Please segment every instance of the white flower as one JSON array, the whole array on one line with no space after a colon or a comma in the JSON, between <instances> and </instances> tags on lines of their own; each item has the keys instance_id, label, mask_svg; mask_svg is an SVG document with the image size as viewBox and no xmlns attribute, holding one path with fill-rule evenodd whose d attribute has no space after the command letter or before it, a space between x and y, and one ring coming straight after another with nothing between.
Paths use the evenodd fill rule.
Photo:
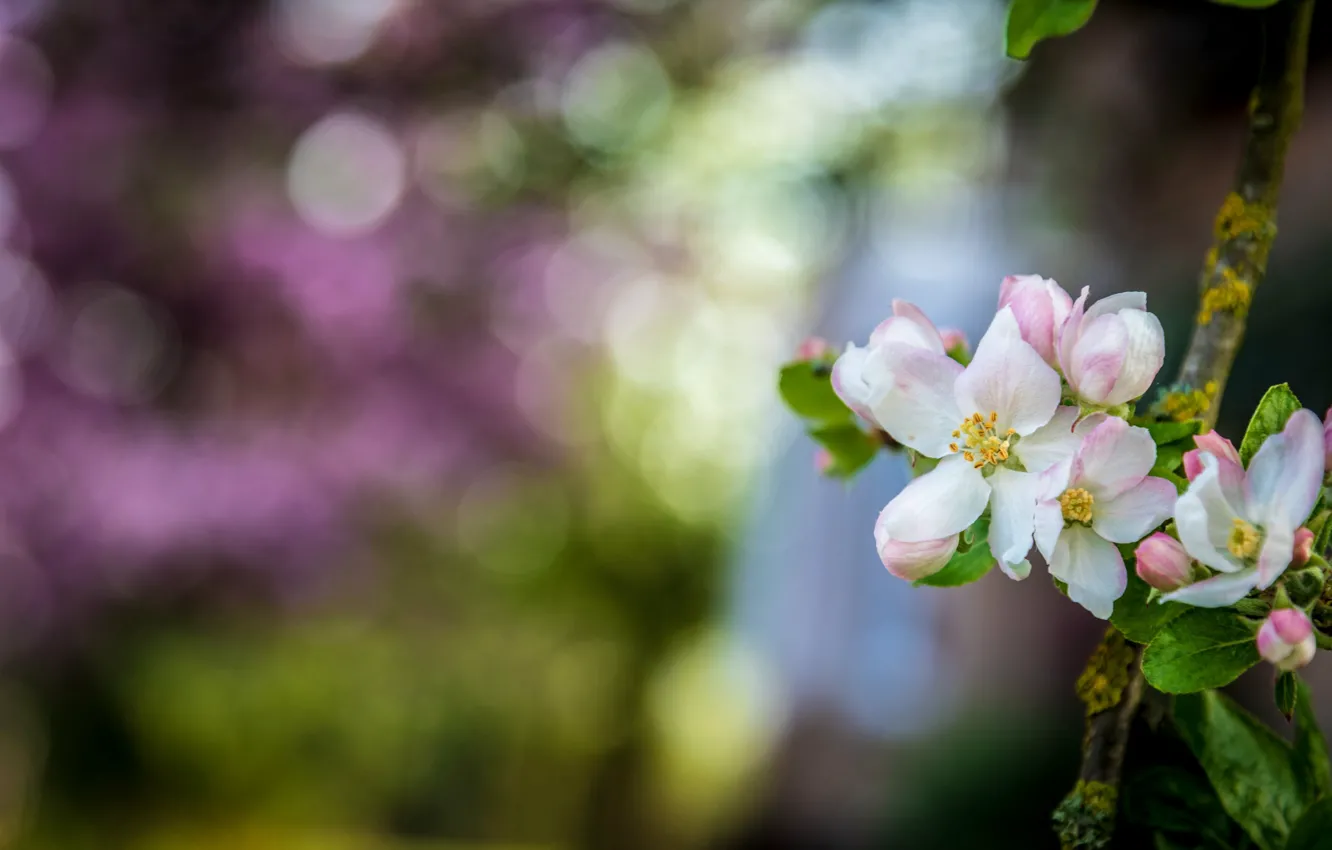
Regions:
<instances>
[{"instance_id":1,"label":"white flower","mask_svg":"<svg viewBox=\"0 0 1332 850\"><path fill-rule=\"evenodd\" d=\"M866 420L878 424L871 410L877 396L891 381L891 359L896 349L916 349L944 355L947 349L939 331L917 306L896 298L892 303L893 316L881 322L871 334L868 345L862 348L849 343L845 351L834 363L831 380L833 389L846 405Z\"/></svg>"},{"instance_id":2,"label":"white flower","mask_svg":"<svg viewBox=\"0 0 1332 850\"><path fill-rule=\"evenodd\" d=\"M1135 543L1170 516L1176 500L1176 488L1166 480L1146 476L1156 460L1156 446L1149 432L1114 417L1107 417L1089 432L1074 456L1052 467L1041 476L1041 491L1035 511L1035 543L1049 564L1050 573L1068 584L1068 596L1102 619L1109 618L1114 602L1126 590L1127 572L1116 543Z\"/></svg>"},{"instance_id":3,"label":"white flower","mask_svg":"<svg viewBox=\"0 0 1332 850\"><path fill-rule=\"evenodd\" d=\"M911 543L942 540L965 530L990 506L991 512L989 547L1005 571L1018 578L1025 574L1024 559L1031 546L1036 473L1071 455L1081 437L1073 431L1077 408L1059 408L1060 378L1022 337L1011 308L999 311L967 367L924 347L890 343L870 357L883 365L864 371L868 392L864 395L877 422L896 440L928 457L942 458L936 468L912 482L884 509L879 522L890 540Z\"/></svg>"},{"instance_id":4,"label":"white flower","mask_svg":"<svg viewBox=\"0 0 1332 850\"><path fill-rule=\"evenodd\" d=\"M1146 295L1141 292L1121 293L1102 299L1084 311L1089 289L1084 287L1061 331L1058 343L1058 359L1067 383L1082 401L1094 406L1114 407L1140 397L1150 386L1164 360L1164 333L1158 318L1146 310Z\"/></svg>"},{"instance_id":5,"label":"white flower","mask_svg":"<svg viewBox=\"0 0 1332 850\"><path fill-rule=\"evenodd\" d=\"M1202 470L1179 499L1174 514L1180 541L1192 558L1221 573L1165 595L1164 599L1205 607L1229 607L1255 588L1266 589L1282 574L1293 559L1297 531L1307 519L1318 498L1324 470L1323 426L1310 410L1300 410L1291 415L1282 432L1268 438L1250 462L1247 472L1236 461L1205 451L1201 456Z\"/></svg>"}]
</instances>

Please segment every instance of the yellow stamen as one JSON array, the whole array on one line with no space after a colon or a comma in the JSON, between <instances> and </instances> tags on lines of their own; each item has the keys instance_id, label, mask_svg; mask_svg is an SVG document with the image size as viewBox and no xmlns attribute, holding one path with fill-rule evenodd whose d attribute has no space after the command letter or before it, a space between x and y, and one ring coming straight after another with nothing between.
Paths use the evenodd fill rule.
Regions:
<instances>
[{"instance_id":1,"label":"yellow stamen","mask_svg":"<svg viewBox=\"0 0 1332 850\"><path fill-rule=\"evenodd\" d=\"M1009 428L1001 438L997 427L998 411L990 411L988 417L980 412L974 412L962 421L959 429L953 432L953 436L963 438L949 445L950 451L956 452L961 451L964 458L978 469L991 465L998 466L1010 458L1011 438L1016 433L1014 429Z\"/></svg>"},{"instance_id":2,"label":"yellow stamen","mask_svg":"<svg viewBox=\"0 0 1332 850\"><path fill-rule=\"evenodd\" d=\"M1251 560L1257 556L1262 542L1262 534L1258 528L1244 520L1235 517L1232 521L1233 526L1229 538L1227 548L1232 555L1242 560Z\"/></svg>"},{"instance_id":3,"label":"yellow stamen","mask_svg":"<svg viewBox=\"0 0 1332 850\"><path fill-rule=\"evenodd\" d=\"M1083 488L1071 488L1060 495L1059 500L1063 517L1067 521L1089 524L1092 519L1093 495Z\"/></svg>"}]
</instances>

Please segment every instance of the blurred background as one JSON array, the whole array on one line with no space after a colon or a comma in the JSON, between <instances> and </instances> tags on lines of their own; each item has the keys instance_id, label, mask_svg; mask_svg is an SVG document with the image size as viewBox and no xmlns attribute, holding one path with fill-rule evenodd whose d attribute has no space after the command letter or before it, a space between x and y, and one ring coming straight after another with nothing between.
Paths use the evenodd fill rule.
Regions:
<instances>
[{"instance_id":1,"label":"blurred background","mask_svg":"<svg viewBox=\"0 0 1332 850\"><path fill-rule=\"evenodd\" d=\"M1104 2L1085 32L1040 46L1028 65L1002 58L1003 3L982 0L0 0L0 846L30 848L478 850L1053 847L1047 814L1074 777L1082 718L1071 684L1103 626L1057 594L1041 568L1021 585L996 574L955 592L916 590L886 574L873 551L872 518L908 477L901 460L886 456L850 485L819 478L811 445L775 397L775 371L807 334L861 341L900 296L976 339L990 318L1004 274L1040 272L1076 290L1146 289L1169 334L1168 379L1185 346L1197 271L1232 176L1268 15L1204 3ZM1332 400L1325 336L1332 316L1332 90L1332 9L1318 19L1305 128L1292 149L1278 242L1222 414L1222 433L1237 433L1266 385L1285 380L1320 413ZM1256 670L1237 690L1271 721L1270 670ZM1328 664L1310 668L1323 709L1332 709Z\"/></svg>"}]
</instances>

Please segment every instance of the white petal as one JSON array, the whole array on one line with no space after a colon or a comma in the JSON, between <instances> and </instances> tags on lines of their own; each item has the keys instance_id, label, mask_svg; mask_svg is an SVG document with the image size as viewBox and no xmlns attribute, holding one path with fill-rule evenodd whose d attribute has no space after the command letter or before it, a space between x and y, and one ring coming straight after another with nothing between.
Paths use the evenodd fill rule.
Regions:
<instances>
[{"instance_id":1,"label":"white petal","mask_svg":"<svg viewBox=\"0 0 1332 850\"><path fill-rule=\"evenodd\" d=\"M1017 323L1010 308L1003 308L997 315L977 347L975 357L956 382L957 405L965 414L997 412L1000 431L1011 427L1024 437L1050 421L1058 405L1061 390L1059 376L1022 337Z\"/></svg>"},{"instance_id":2,"label":"white petal","mask_svg":"<svg viewBox=\"0 0 1332 850\"><path fill-rule=\"evenodd\" d=\"M880 519L876 522L874 531L877 551L883 563L890 573L905 580L914 581L928 576L945 567L956 551L959 540L958 535L950 535L942 539L911 543L893 540L886 531L881 513Z\"/></svg>"},{"instance_id":3,"label":"white petal","mask_svg":"<svg viewBox=\"0 0 1332 850\"><path fill-rule=\"evenodd\" d=\"M1123 560L1117 548L1090 529L1076 524L1065 529L1060 535L1049 563L1050 574L1068 583L1068 596L1099 618L1108 619L1113 609L1113 604L1124 592L1127 582L1127 574Z\"/></svg>"},{"instance_id":4,"label":"white petal","mask_svg":"<svg viewBox=\"0 0 1332 850\"><path fill-rule=\"evenodd\" d=\"M870 340L871 345L877 345L893 342L907 345L943 355L945 350L940 334L936 327L916 305L900 299L895 299L892 304L894 316L881 323L871 335Z\"/></svg>"},{"instance_id":5,"label":"white petal","mask_svg":"<svg viewBox=\"0 0 1332 850\"><path fill-rule=\"evenodd\" d=\"M1013 452L1029 472L1039 473L1060 461L1071 457L1082 443L1082 437L1074 428L1080 409L1072 406L1063 406L1058 408L1049 423L1027 436L1021 438Z\"/></svg>"},{"instance_id":6,"label":"white petal","mask_svg":"<svg viewBox=\"0 0 1332 850\"><path fill-rule=\"evenodd\" d=\"M989 537L991 552L1001 564L1015 564L1025 559L1032 546L1034 515L1039 480L1037 475L1000 468L988 479L991 490L991 522Z\"/></svg>"},{"instance_id":7,"label":"white petal","mask_svg":"<svg viewBox=\"0 0 1332 850\"><path fill-rule=\"evenodd\" d=\"M1266 534L1257 565L1258 574L1257 587L1265 590L1278 578L1282 575L1291 562L1293 557L1294 531L1279 525L1270 525L1265 529Z\"/></svg>"},{"instance_id":8,"label":"white petal","mask_svg":"<svg viewBox=\"0 0 1332 850\"><path fill-rule=\"evenodd\" d=\"M1128 332L1126 325L1118 315L1104 315L1084 320L1080 336L1073 349L1071 363L1066 373L1070 383L1082 399L1097 404L1105 403L1118 378L1127 354Z\"/></svg>"},{"instance_id":9,"label":"white petal","mask_svg":"<svg viewBox=\"0 0 1332 850\"><path fill-rule=\"evenodd\" d=\"M1002 572L1011 579L1018 581L1024 580L1030 575L1031 569L1031 562L1025 559L1015 564L1006 564L1003 560L998 560L997 562Z\"/></svg>"},{"instance_id":10,"label":"white petal","mask_svg":"<svg viewBox=\"0 0 1332 850\"><path fill-rule=\"evenodd\" d=\"M893 361L892 382L883 393L871 399L871 410L880 426L901 443L929 457L941 457L949 452L948 445L955 440L950 434L960 426L963 416L956 407L954 385L962 371L960 364L945 356L894 343L880 347Z\"/></svg>"},{"instance_id":11,"label":"white petal","mask_svg":"<svg viewBox=\"0 0 1332 850\"><path fill-rule=\"evenodd\" d=\"M1292 414L1282 432L1269 437L1254 456L1249 465L1246 481L1247 511L1254 520L1265 526L1280 526L1292 531L1307 519L1317 499L1323 476L1323 428L1316 415L1305 408Z\"/></svg>"},{"instance_id":12,"label":"white petal","mask_svg":"<svg viewBox=\"0 0 1332 850\"><path fill-rule=\"evenodd\" d=\"M1105 403L1109 405L1119 405L1142 396L1152 384L1164 361L1165 347L1164 332L1159 320L1154 314L1141 310L1126 310L1118 314L1127 331L1127 349L1118 378Z\"/></svg>"},{"instance_id":13,"label":"white petal","mask_svg":"<svg viewBox=\"0 0 1332 850\"><path fill-rule=\"evenodd\" d=\"M886 534L894 540L905 542L920 542L942 538L961 532L972 524L984 510L990 498L990 487L981 473L959 455L952 455L943 459L935 469L914 480L887 505L880 518Z\"/></svg>"},{"instance_id":14,"label":"white petal","mask_svg":"<svg viewBox=\"0 0 1332 850\"><path fill-rule=\"evenodd\" d=\"M1060 367L1065 376L1070 375L1070 370L1073 360L1073 352L1080 337L1082 324L1085 317L1085 305L1089 292L1089 287L1083 287L1079 296L1075 301L1060 333L1057 351Z\"/></svg>"},{"instance_id":15,"label":"white petal","mask_svg":"<svg viewBox=\"0 0 1332 850\"><path fill-rule=\"evenodd\" d=\"M869 350L848 343L846 350L837 359L832 368L831 383L836 394L848 407L864 418L872 421L873 417L869 407L871 392L864 373L869 356Z\"/></svg>"},{"instance_id":16,"label":"white petal","mask_svg":"<svg viewBox=\"0 0 1332 850\"><path fill-rule=\"evenodd\" d=\"M1174 485L1163 479L1146 476L1136 485L1107 501L1098 500L1094 503L1092 524L1097 533L1114 543L1133 543L1140 540L1172 515L1177 499L1177 491Z\"/></svg>"},{"instance_id":17,"label":"white petal","mask_svg":"<svg viewBox=\"0 0 1332 850\"><path fill-rule=\"evenodd\" d=\"M1135 291L1137 292L1123 292L1114 294L1101 299L1086 310L1086 319L1089 321L1099 316L1128 310L1145 311L1147 300L1145 292Z\"/></svg>"},{"instance_id":18,"label":"white petal","mask_svg":"<svg viewBox=\"0 0 1332 850\"><path fill-rule=\"evenodd\" d=\"M1238 515L1225 496L1221 482L1222 469L1226 462L1218 461L1213 455L1204 453L1202 460L1204 469L1177 500L1174 517L1180 541L1191 556L1208 566L1226 573L1232 573L1243 569L1243 564L1231 556L1227 549L1228 541Z\"/></svg>"},{"instance_id":19,"label":"white petal","mask_svg":"<svg viewBox=\"0 0 1332 850\"><path fill-rule=\"evenodd\" d=\"M1064 524L1061 507L1057 501L1042 501L1037 504L1034 515L1034 541L1038 549L1047 562L1051 559L1059 537L1063 530Z\"/></svg>"},{"instance_id":20,"label":"white petal","mask_svg":"<svg viewBox=\"0 0 1332 850\"><path fill-rule=\"evenodd\" d=\"M1073 474L1073 486L1086 487L1098 500L1111 499L1135 485L1150 471L1156 459L1156 444L1146 429L1128 425L1126 421L1117 417L1108 417L1087 435L1074 461Z\"/></svg>"},{"instance_id":21,"label":"white petal","mask_svg":"<svg viewBox=\"0 0 1332 850\"><path fill-rule=\"evenodd\" d=\"M1165 594L1161 598L1166 601L1174 601L1199 607L1214 608L1227 607L1234 604L1245 596L1257 585L1257 571L1254 567L1229 574L1223 573Z\"/></svg>"}]
</instances>

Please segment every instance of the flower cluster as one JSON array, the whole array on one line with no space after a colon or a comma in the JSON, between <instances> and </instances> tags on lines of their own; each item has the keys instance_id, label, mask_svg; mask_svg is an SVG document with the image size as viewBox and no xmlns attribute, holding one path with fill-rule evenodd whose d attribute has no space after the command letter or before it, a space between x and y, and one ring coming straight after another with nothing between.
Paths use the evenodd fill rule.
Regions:
<instances>
[{"instance_id":1,"label":"flower cluster","mask_svg":"<svg viewBox=\"0 0 1332 850\"><path fill-rule=\"evenodd\" d=\"M1164 359L1164 331L1140 292L1118 293L1088 306L1086 288L1075 301L1051 279L1020 275L1003 280L996 315L968 361L916 306L898 300L864 347L849 345L832 367L832 388L848 407L918 456L936 461L883 509L875 527L876 548L890 573L909 580L922 580L943 569L970 540L967 530L984 518L989 551L1004 572L1017 580L1030 574L1029 551L1036 547L1072 599L1100 618L1108 618L1129 583L1124 554L1136 543L1136 572L1162 599L1207 607L1226 607L1255 591L1267 590L1293 565L1300 567L1310 560L1314 536L1307 526L1323 485L1325 455L1332 453L1332 431L1306 409L1286 415L1284 429L1267 437L1246 467L1232 443L1213 431L1194 436L1194 449L1159 466L1156 425L1134 418L1133 404L1153 383ZM1294 646L1294 629L1283 626L1282 639ZM1173 473L1181 464L1187 483Z\"/></svg>"}]
</instances>

